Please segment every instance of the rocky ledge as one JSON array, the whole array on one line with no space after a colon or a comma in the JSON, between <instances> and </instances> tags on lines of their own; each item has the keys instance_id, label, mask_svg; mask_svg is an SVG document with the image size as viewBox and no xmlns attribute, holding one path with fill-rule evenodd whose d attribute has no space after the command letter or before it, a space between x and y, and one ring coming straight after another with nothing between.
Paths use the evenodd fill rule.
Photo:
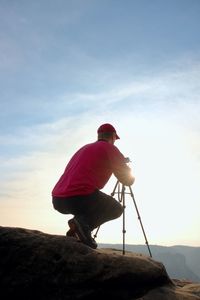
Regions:
<instances>
[{"instance_id":1,"label":"rocky ledge","mask_svg":"<svg viewBox=\"0 0 200 300\"><path fill-rule=\"evenodd\" d=\"M11 299L16 298L32 300L33 299L63 300L76 299L101 299L103 298L139 300L191 300L200 299L200 284L188 283L170 279L163 264L148 257L140 254L128 253L122 255L121 251L113 249L98 249L94 250L78 242L73 238L66 238L65 236L48 234L38 231L21 228L7 227L0 227L0 278L2 299Z\"/></svg>"}]
</instances>

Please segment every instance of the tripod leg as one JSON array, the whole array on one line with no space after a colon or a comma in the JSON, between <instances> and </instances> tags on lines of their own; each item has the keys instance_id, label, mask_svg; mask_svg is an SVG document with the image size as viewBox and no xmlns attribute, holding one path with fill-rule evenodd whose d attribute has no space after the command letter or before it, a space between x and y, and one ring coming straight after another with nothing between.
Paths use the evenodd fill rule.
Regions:
<instances>
[{"instance_id":1,"label":"tripod leg","mask_svg":"<svg viewBox=\"0 0 200 300\"><path fill-rule=\"evenodd\" d=\"M111 194L112 198L114 196L116 189L119 184L119 181L117 181L114 188L112 193Z\"/></svg>"},{"instance_id":2,"label":"tripod leg","mask_svg":"<svg viewBox=\"0 0 200 300\"><path fill-rule=\"evenodd\" d=\"M125 206L126 208L125 203L125 187L126 186L122 185L121 197L121 201L123 206L123 231L122 229L123 235L123 256L125 253L125 232L126 234L125 225Z\"/></svg>"},{"instance_id":3,"label":"tripod leg","mask_svg":"<svg viewBox=\"0 0 200 300\"><path fill-rule=\"evenodd\" d=\"M138 217L138 219L140 223L143 233L145 240L145 242L147 246L150 256L151 258L152 256L152 255L147 239L143 225L141 219L138 208L137 207L133 192L132 191L131 187L129 185L130 194L133 200L136 210Z\"/></svg>"}]
</instances>

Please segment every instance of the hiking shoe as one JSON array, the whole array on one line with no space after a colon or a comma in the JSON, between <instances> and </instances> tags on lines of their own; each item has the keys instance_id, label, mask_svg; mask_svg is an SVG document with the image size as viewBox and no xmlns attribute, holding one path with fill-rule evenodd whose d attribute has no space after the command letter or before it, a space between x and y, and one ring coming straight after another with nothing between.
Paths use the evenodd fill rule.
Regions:
<instances>
[{"instance_id":1,"label":"hiking shoe","mask_svg":"<svg viewBox=\"0 0 200 300\"><path fill-rule=\"evenodd\" d=\"M66 236L69 237L75 237L76 239L76 234L73 230L69 229L66 233Z\"/></svg>"},{"instance_id":2,"label":"hiking shoe","mask_svg":"<svg viewBox=\"0 0 200 300\"><path fill-rule=\"evenodd\" d=\"M93 238L91 237L91 233L88 225L84 224L77 220L78 219L72 218L68 223L70 227L70 229L74 230L80 241L85 244L94 249L98 248L97 247L97 244Z\"/></svg>"},{"instance_id":3,"label":"hiking shoe","mask_svg":"<svg viewBox=\"0 0 200 300\"><path fill-rule=\"evenodd\" d=\"M68 224L70 229L66 232L66 236L69 237L73 237L78 239L78 237L76 233L76 230L74 229L76 229L73 222L73 219L70 219L68 222Z\"/></svg>"}]
</instances>

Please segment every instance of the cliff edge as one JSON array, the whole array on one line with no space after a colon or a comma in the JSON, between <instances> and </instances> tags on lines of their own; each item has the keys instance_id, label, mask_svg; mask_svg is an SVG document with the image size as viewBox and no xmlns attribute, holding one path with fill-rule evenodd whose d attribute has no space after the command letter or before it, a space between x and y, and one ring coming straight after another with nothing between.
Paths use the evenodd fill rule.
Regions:
<instances>
[{"instance_id":1,"label":"cliff edge","mask_svg":"<svg viewBox=\"0 0 200 300\"><path fill-rule=\"evenodd\" d=\"M57 235L46 234L40 231L11 227L0 227L0 278L2 299L10 299L18 297L21 299L46 299L50 300L93 299L100 299L108 297L113 299L168 300L191 300L200 299L200 284L189 284L170 279L163 264L148 257L141 254L127 253L124 256L120 251L113 249L98 249L94 250L78 242L73 238Z\"/></svg>"}]
</instances>

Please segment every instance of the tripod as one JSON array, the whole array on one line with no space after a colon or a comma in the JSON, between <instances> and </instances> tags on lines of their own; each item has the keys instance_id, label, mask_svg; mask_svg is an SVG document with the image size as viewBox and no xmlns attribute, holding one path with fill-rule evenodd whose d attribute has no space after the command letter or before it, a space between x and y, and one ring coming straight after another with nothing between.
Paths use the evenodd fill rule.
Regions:
<instances>
[{"instance_id":1,"label":"tripod","mask_svg":"<svg viewBox=\"0 0 200 300\"><path fill-rule=\"evenodd\" d=\"M129 190L129 192L126 192L125 189L126 189L125 185L119 183L121 182L117 181L113 191L111 194L113 197L116 192L118 195L118 201L122 203L123 209L123 231L122 229L123 237L123 256L125 253L125 232L126 234L125 225L125 194L129 194L132 198L137 214L143 233L145 240L149 253L150 257L152 257L152 255L148 242L143 225L141 219L137 205L135 200L134 195L132 191L131 186L128 186ZM94 236L95 239L99 230L100 226L99 226ZM121 191L120 189L121 187Z\"/></svg>"}]
</instances>

